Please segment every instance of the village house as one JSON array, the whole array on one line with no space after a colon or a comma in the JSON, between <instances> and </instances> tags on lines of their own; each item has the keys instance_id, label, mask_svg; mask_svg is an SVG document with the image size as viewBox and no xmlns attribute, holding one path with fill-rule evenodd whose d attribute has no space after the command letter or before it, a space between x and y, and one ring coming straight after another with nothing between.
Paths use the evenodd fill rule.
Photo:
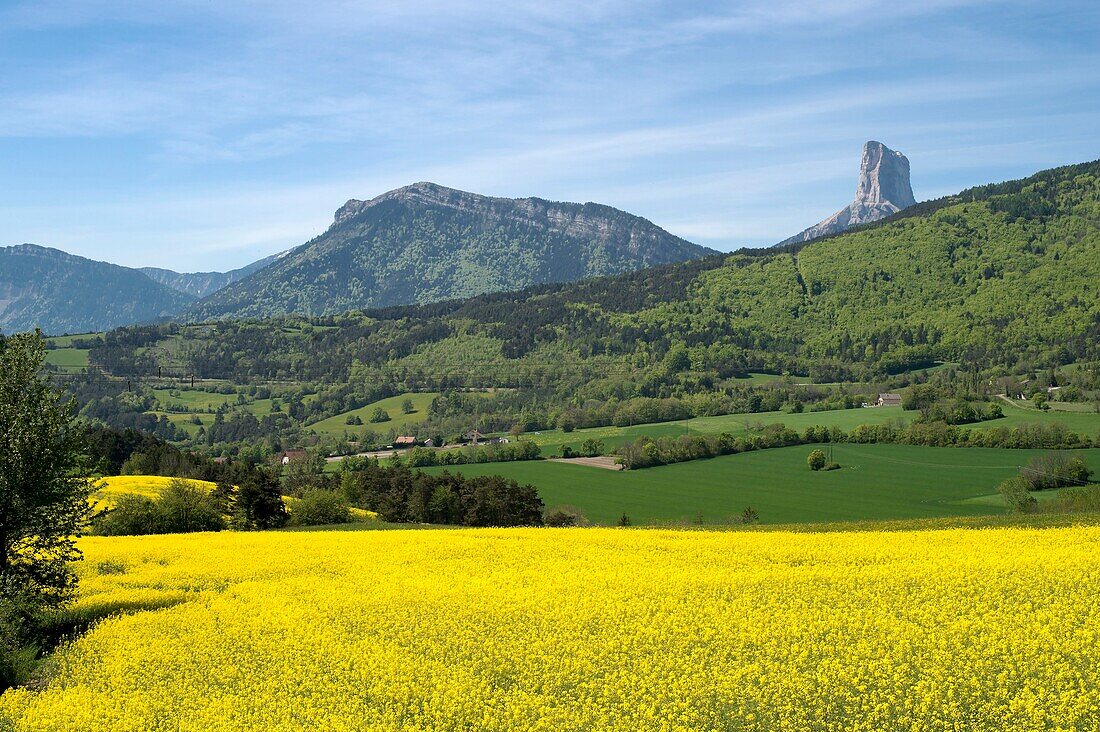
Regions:
<instances>
[{"instance_id":1,"label":"village house","mask_svg":"<svg viewBox=\"0 0 1100 732\"><path fill-rule=\"evenodd\" d=\"M413 447L417 445L417 440L415 436L397 436L394 441L394 447L398 448L407 447Z\"/></svg>"},{"instance_id":2,"label":"village house","mask_svg":"<svg viewBox=\"0 0 1100 732\"><path fill-rule=\"evenodd\" d=\"M282 452L279 458L280 464L285 466L293 462L302 461L308 459L308 453L304 450L296 449Z\"/></svg>"},{"instance_id":3,"label":"village house","mask_svg":"<svg viewBox=\"0 0 1100 732\"><path fill-rule=\"evenodd\" d=\"M476 429L469 432L464 435L464 439L468 442L470 442L476 445L477 444L485 439L485 436Z\"/></svg>"},{"instance_id":4,"label":"village house","mask_svg":"<svg viewBox=\"0 0 1100 732\"><path fill-rule=\"evenodd\" d=\"M875 404L877 406L901 406L902 402L902 398L900 394L892 393L880 393Z\"/></svg>"}]
</instances>

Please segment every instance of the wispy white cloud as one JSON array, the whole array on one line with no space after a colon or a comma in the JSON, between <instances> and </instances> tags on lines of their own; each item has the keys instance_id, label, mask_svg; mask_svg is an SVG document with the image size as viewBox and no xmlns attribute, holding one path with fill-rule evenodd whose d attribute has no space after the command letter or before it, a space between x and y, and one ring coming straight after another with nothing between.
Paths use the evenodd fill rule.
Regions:
<instances>
[{"instance_id":1,"label":"wispy white cloud","mask_svg":"<svg viewBox=\"0 0 1100 732\"><path fill-rule=\"evenodd\" d=\"M915 181L958 188L1012 168L997 156L1041 164L1081 152L1100 119L1100 52L1086 42L1051 42L1063 16L1021 1L936 0L883 5L866 0L756 0L681 4L656 0L520 0L503 4L469 0L336 0L312 3L284 0L211 3L204 0L36 0L0 5L0 155L41 149L44 167L67 171L63 158L46 152L54 142L103 167L86 187L66 177L19 179L16 198L0 204L0 234L132 262L203 268L211 252L222 252L229 265L300 242L324 229L338 204L423 178L488 193L602 201L642 214L680 234L722 247L779 239L840 207L851 194L858 145L876 137L911 154ZM1073 22L1080 39L1100 25L1087 3L1077 1ZM0 173L0 186L17 181L14 170ZM35 189L52 205L33 206Z\"/></svg>"}]
</instances>

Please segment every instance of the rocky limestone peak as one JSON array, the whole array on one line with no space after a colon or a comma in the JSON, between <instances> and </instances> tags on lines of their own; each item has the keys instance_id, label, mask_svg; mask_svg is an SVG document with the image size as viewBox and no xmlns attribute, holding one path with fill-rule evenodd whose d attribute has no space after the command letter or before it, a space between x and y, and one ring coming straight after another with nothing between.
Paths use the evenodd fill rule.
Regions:
<instances>
[{"instance_id":1,"label":"rocky limestone peak","mask_svg":"<svg viewBox=\"0 0 1100 732\"><path fill-rule=\"evenodd\" d=\"M397 200L435 205L455 205L467 198L487 198L430 182L422 181L389 191L369 200L350 199L336 212L334 223L338 224L361 213L365 210L384 201Z\"/></svg>"},{"instance_id":2,"label":"rocky limestone peak","mask_svg":"<svg viewBox=\"0 0 1100 732\"><path fill-rule=\"evenodd\" d=\"M812 240L819 237L838 233L858 224L869 223L884 218L916 203L911 187L909 161L902 153L890 149L880 142L871 140L864 144L862 153L859 180L853 202L826 219L781 242L777 246Z\"/></svg>"},{"instance_id":3,"label":"rocky limestone peak","mask_svg":"<svg viewBox=\"0 0 1100 732\"><path fill-rule=\"evenodd\" d=\"M862 155L859 181L853 203L875 204L892 203L900 210L916 203L910 183L910 163L903 153L889 149L879 141L869 141L864 144Z\"/></svg>"}]
</instances>

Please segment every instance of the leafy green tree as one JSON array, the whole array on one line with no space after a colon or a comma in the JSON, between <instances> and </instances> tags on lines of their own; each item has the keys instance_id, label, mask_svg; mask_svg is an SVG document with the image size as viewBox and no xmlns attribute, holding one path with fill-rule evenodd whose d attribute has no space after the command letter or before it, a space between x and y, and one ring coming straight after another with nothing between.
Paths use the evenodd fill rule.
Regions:
<instances>
[{"instance_id":1,"label":"leafy green tree","mask_svg":"<svg viewBox=\"0 0 1100 732\"><path fill-rule=\"evenodd\" d=\"M284 488L287 494L292 496L301 497L309 490L327 488L328 482L324 473L325 459L319 454L313 454L301 459L292 460L283 467Z\"/></svg>"},{"instance_id":2,"label":"leafy green tree","mask_svg":"<svg viewBox=\"0 0 1100 732\"><path fill-rule=\"evenodd\" d=\"M339 492L326 490L309 490L293 508L291 515L291 524L305 526L326 525L346 523L350 521L349 507L344 498Z\"/></svg>"},{"instance_id":3,"label":"leafy green tree","mask_svg":"<svg viewBox=\"0 0 1100 732\"><path fill-rule=\"evenodd\" d=\"M582 455L586 457L595 457L601 455L604 450L604 443L600 440L589 438L582 443L581 450Z\"/></svg>"},{"instance_id":4,"label":"leafy green tree","mask_svg":"<svg viewBox=\"0 0 1100 732\"><path fill-rule=\"evenodd\" d=\"M156 502L148 497L136 495L121 495L111 509L96 517L91 533L102 536L129 536L159 533L160 523Z\"/></svg>"},{"instance_id":5,"label":"leafy green tree","mask_svg":"<svg viewBox=\"0 0 1100 732\"><path fill-rule=\"evenodd\" d=\"M826 455L821 449L815 449L810 452L807 458L807 463L809 468L814 471L818 471L825 467L826 463Z\"/></svg>"},{"instance_id":6,"label":"leafy green tree","mask_svg":"<svg viewBox=\"0 0 1100 732\"><path fill-rule=\"evenodd\" d=\"M186 480L178 479L170 482L161 492L156 504L159 522L158 533L184 533L206 531L218 531L225 528L225 523L218 509L216 500L208 493Z\"/></svg>"},{"instance_id":7,"label":"leafy green tree","mask_svg":"<svg viewBox=\"0 0 1100 732\"><path fill-rule=\"evenodd\" d=\"M745 508L742 512L740 518L742 524L749 524L756 523L759 519L759 515L757 511L750 506Z\"/></svg>"},{"instance_id":8,"label":"leafy green tree","mask_svg":"<svg viewBox=\"0 0 1100 732\"><path fill-rule=\"evenodd\" d=\"M251 529L268 529L281 527L287 523L288 516L282 496L281 485L277 475L273 471L260 468L250 472L237 489L234 504L236 522L240 527Z\"/></svg>"},{"instance_id":9,"label":"leafy green tree","mask_svg":"<svg viewBox=\"0 0 1100 732\"><path fill-rule=\"evenodd\" d=\"M624 512L623 512L617 524L621 527L627 527L632 525L632 522L629 516Z\"/></svg>"},{"instance_id":10,"label":"leafy green tree","mask_svg":"<svg viewBox=\"0 0 1100 732\"><path fill-rule=\"evenodd\" d=\"M389 414L383 407L376 407L372 412L369 422L374 423L380 423L392 420Z\"/></svg>"},{"instance_id":11,"label":"leafy green tree","mask_svg":"<svg viewBox=\"0 0 1100 732\"><path fill-rule=\"evenodd\" d=\"M1033 512L1037 507L1037 500L1030 495L1026 481L1020 478L1016 477L1004 481L998 485L998 491L1003 497L1006 503L1010 508L1019 513L1026 513Z\"/></svg>"},{"instance_id":12,"label":"leafy green tree","mask_svg":"<svg viewBox=\"0 0 1100 732\"><path fill-rule=\"evenodd\" d=\"M86 454L84 431L74 423L73 405L41 376L45 358L45 344L39 332L0 338L0 598L20 597L33 604L55 604L67 599L76 582L70 562L82 558L74 540L86 527L89 516L90 464Z\"/></svg>"},{"instance_id":13,"label":"leafy green tree","mask_svg":"<svg viewBox=\"0 0 1100 732\"><path fill-rule=\"evenodd\" d=\"M415 411L413 402L411 398L406 397L402 402L401 405L402 412L407 415L411 414Z\"/></svg>"}]
</instances>

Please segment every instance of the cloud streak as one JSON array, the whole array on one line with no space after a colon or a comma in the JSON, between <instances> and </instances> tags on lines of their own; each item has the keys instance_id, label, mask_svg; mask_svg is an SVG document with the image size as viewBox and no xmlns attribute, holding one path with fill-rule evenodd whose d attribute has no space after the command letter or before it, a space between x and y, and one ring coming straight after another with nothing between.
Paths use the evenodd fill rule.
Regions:
<instances>
[{"instance_id":1,"label":"cloud streak","mask_svg":"<svg viewBox=\"0 0 1100 732\"><path fill-rule=\"evenodd\" d=\"M66 246L86 255L130 263L208 269L211 252L221 252L228 267L318 234L341 201L422 179L493 194L596 200L629 209L702 243L725 248L776 241L842 206L851 194L859 144L874 137L910 154L916 187L947 190L1095 155L1093 130L1100 126L1100 53L1089 41L1100 28L1097 12L1088 3L1070 3L1069 15L1025 3L957 0L894 4L887 12L869 0L784 0L685 4L647 0L488 3L465 0L262 2L39 0L0 8L0 155L16 162L0 170L0 185L13 192L0 207L0 237Z\"/></svg>"}]
</instances>

